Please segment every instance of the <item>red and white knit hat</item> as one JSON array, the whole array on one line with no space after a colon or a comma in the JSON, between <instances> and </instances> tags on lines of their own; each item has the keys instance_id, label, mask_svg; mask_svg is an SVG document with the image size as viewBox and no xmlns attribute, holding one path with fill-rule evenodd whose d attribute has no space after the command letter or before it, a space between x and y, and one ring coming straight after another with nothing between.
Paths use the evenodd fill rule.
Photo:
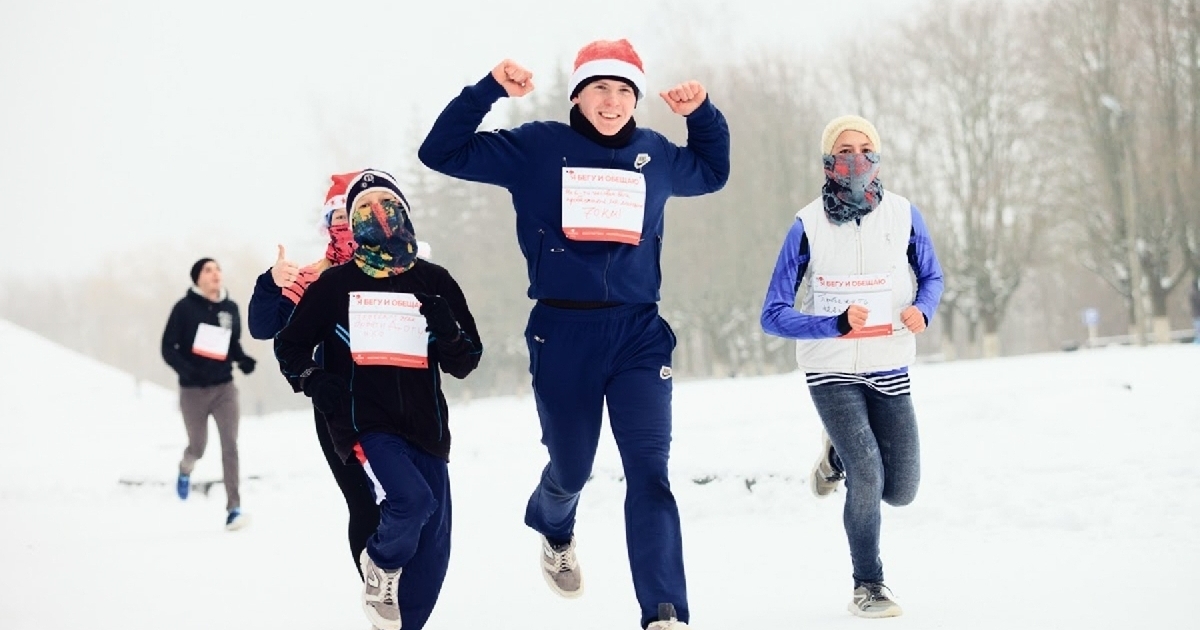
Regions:
<instances>
[{"instance_id":1,"label":"red and white knit hat","mask_svg":"<svg viewBox=\"0 0 1200 630\"><path fill-rule=\"evenodd\" d=\"M324 227L328 227L330 223L332 215L335 210L346 208L346 197L347 187L349 183L360 172L352 172L348 173L331 175L332 184L327 192L322 210L322 218Z\"/></svg>"},{"instance_id":2,"label":"red and white knit hat","mask_svg":"<svg viewBox=\"0 0 1200 630\"><path fill-rule=\"evenodd\" d=\"M641 59L627 39L618 40L599 40L591 42L579 50L568 85L570 98L577 96L579 90L591 79L597 77L615 77L628 82L635 88L638 101L646 94L646 79Z\"/></svg>"}]
</instances>

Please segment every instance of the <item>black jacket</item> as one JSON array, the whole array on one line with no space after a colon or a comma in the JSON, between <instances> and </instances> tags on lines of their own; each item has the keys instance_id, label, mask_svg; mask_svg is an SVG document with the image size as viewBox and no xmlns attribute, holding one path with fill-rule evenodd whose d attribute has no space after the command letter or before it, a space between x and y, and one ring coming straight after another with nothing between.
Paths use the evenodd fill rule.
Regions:
<instances>
[{"instance_id":1,"label":"black jacket","mask_svg":"<svg viewBox=\"0 0 1200 630\"><path fill-rule=\"evenodd\" d=\"M213 302L192 287L173 307L162 336L161 349L163 359L178 374L180 387L209 387L232 381L232 365L249 358L244 352L240 344L241 322L237 305L224 294L218 302ZM191 348L201 322L232 330L229 348L225 360L220 361L194 354Z\"/></svg>"},{"instance_id":2,"label":"black jacket","mask_svg":"<svg viewBox=\"0 0 1200 630\"><path fill-rule=\"evenodd\" d=\"M316 346L323 345L323 368L342 377L350 384L351 400L342 410L326 415L335 449L343 461L348 460L361 433L381 432L399 435L430 454L448 460L451 438L447 405L441 388L439 370L462 380L478 366L483 349L476 326L460 287L445 268L418 258L412 268L400 275L383 278L369 277L352 262L326 270L307 289L285 326L275 337L275 352L281 371L296 391L301 391L303 373L318 366L312 357ZM454 340L436 339L430 334L427 369L355 364L349 346L349 294L358 291L437 294L446 299L462 333Z\"/></svg>"}]
</instances>

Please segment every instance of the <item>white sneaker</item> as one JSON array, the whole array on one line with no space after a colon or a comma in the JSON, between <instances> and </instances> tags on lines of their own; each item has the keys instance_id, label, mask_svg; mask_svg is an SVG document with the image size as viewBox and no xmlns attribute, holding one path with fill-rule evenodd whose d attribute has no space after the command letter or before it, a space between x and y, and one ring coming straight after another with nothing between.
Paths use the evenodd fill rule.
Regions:
<instances>
[{"instance_id":1,"label":"white sneaker","mask_svg":"<svg viewBox=\"0 0 1200 630\"><path fill-rule=\"evenodd\" d=\"M891 599L891 590L882 583L864 583L855 588L852 601L848 606L848 610L856 616L867 618L876 618L895 617L903 614L903 610L896 602Z\"/></svg>"},{"instance_id":2,"label":"white sneaker","mask_svg":"<svg viewBox=\"0 0 1200 630\"><path fill-rule=\"evenodd\" d=\"M250 521L250 517L246 514L241 512L240 508L234 508L227 513L227 518L225 528L228 531L237 531L249 525Z\"/></svg>"},{"instance_id":3,"label":"white sneaker","mask_svg":"<svg viewBox=\"0 0 1200 630\"><path fill-rule=\"evenodd\" d=\"M822 448L819 456L813 467L810 477L810 490L817 498L824 498L836 492L845 476L844 471L836 468L833 462L834 450L830 438L823 429L822 434Z\"/></svg>"},{"instance_id":4,"label":"white sneaker","mask_svg":"<svg viewBox=\"0 0 1200 630\"><path fill-rule=\"evenodd\" d=\"M584 587L582 574L579 568L575 552L576 542L574 535L568 544L554 547L543 535L541 556L542 572L547 583L554 592L565 598L572 599L580 597L583 593Z\"/></svg>"},{"instance_id":5,"label":"white sneaker","mask_svg":"<svg viewBox=\"0 0 1200 630\"><path fill-rule=\"evenodd\" d=\"M401 621L397 598L397 585L402 569L387 571L377 567L365 549L360 553L360 566L364 576L362 593L363 609L368 619L376 630L401 630Z\"/></svg>"}]
</instances>

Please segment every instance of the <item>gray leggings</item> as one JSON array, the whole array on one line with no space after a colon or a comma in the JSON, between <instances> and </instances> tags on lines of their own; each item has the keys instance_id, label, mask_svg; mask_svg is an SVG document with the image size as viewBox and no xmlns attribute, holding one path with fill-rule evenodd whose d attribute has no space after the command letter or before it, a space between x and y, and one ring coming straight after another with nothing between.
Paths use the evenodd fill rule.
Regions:
<instances>
[{"instance_id":1,"label":"gray leggings","mask_svg":"<svg viewBox=\"0 0 1200 630\"><path fill-rule=\"evenodd\" d=\"M883 570L879 547L882 500L893 506L907 505L914 500L919 484L920 471L918 429L910 395L884 395L864 383L815 385L809 388L811 398L846 473L847 492L843 518L853 565L853 577L856 583L883 581Z\"/></svg>"},{"instance_id":2,"label":"gray leggings","mask_svg":"<svg viewBox=\"0 0 1200 630\"><path fill-rule=\"evenodd\" d=\"M220 442L223 472L223 483L227 496L226 510L240 507L239 480L239 457L237 444L239 419L238 391L232 381L211 387L181 387L180 392L180 406L188 439L188 444L178 467L182 474L191 475L197 460L202 457L206 449L208 437L208 419L211 414L215 422Z\"/></svg>"}]
</instances>

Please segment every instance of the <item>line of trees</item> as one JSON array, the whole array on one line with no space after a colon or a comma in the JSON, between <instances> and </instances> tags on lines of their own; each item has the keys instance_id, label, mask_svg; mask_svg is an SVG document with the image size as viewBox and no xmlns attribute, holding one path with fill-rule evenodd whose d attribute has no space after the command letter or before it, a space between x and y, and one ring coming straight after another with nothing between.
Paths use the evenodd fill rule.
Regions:
<instances>
[{"instance_id":1,"label":"line of trees","mask_svg":"<svg viewBox=\"0 0 1200 630\"><path fill-rule=\"evenodd\" d=\"M716 195L674 200L668 206L662 311L679 336L675 373L681 378L766 374L794 370L791 343L764 335L757 324L761 302L781 241L796 211L819 194L822 178L817 138L827 119L852 111L873 119L882 134L885 186L911 199L924 212L947 276L941 310L918 350L947 359L1054 350L1085 335L1079 312L1086 306L1099 309L1105 334L1127 333L1139 319L1149 340L1164 342L1172 322L1186 322L1184 290L1200 269L1200 0L1059 0L996 3L965 0L931 0L904 24L879 29L820 55L767 50L732 61L705 61L702 55L678 55L655 75L701 79L728 119L733 137L733 171L727 188ZM452 180L424 169L415 159L397 159L421 237L433 243L436 261L452 270L474 306L487 349L479 371L467 381L448 385L458 398L523 392L529 386L523 328L529 307L524 263L516 246L511 202L501 189ZM7 280L0 290L0 316L155 382L174 382L158 357L158 336L170 304L181 295L180 274L113 263L83 283ZM566 76L542 80L532 95L508 104L506 126L532 119L567 119ZM275 377L246 379L253 412L306 404ZM243 273L227 276L244 309L254 276L264 268L263 253L230 249L221 254ZM649 101L636 112L637 121L684 143L684 122ZM403 155L413 155L425 129L415 124ZM270 360L269 343L249 342L254 354Z\"/></svg>"}]
</instances>

